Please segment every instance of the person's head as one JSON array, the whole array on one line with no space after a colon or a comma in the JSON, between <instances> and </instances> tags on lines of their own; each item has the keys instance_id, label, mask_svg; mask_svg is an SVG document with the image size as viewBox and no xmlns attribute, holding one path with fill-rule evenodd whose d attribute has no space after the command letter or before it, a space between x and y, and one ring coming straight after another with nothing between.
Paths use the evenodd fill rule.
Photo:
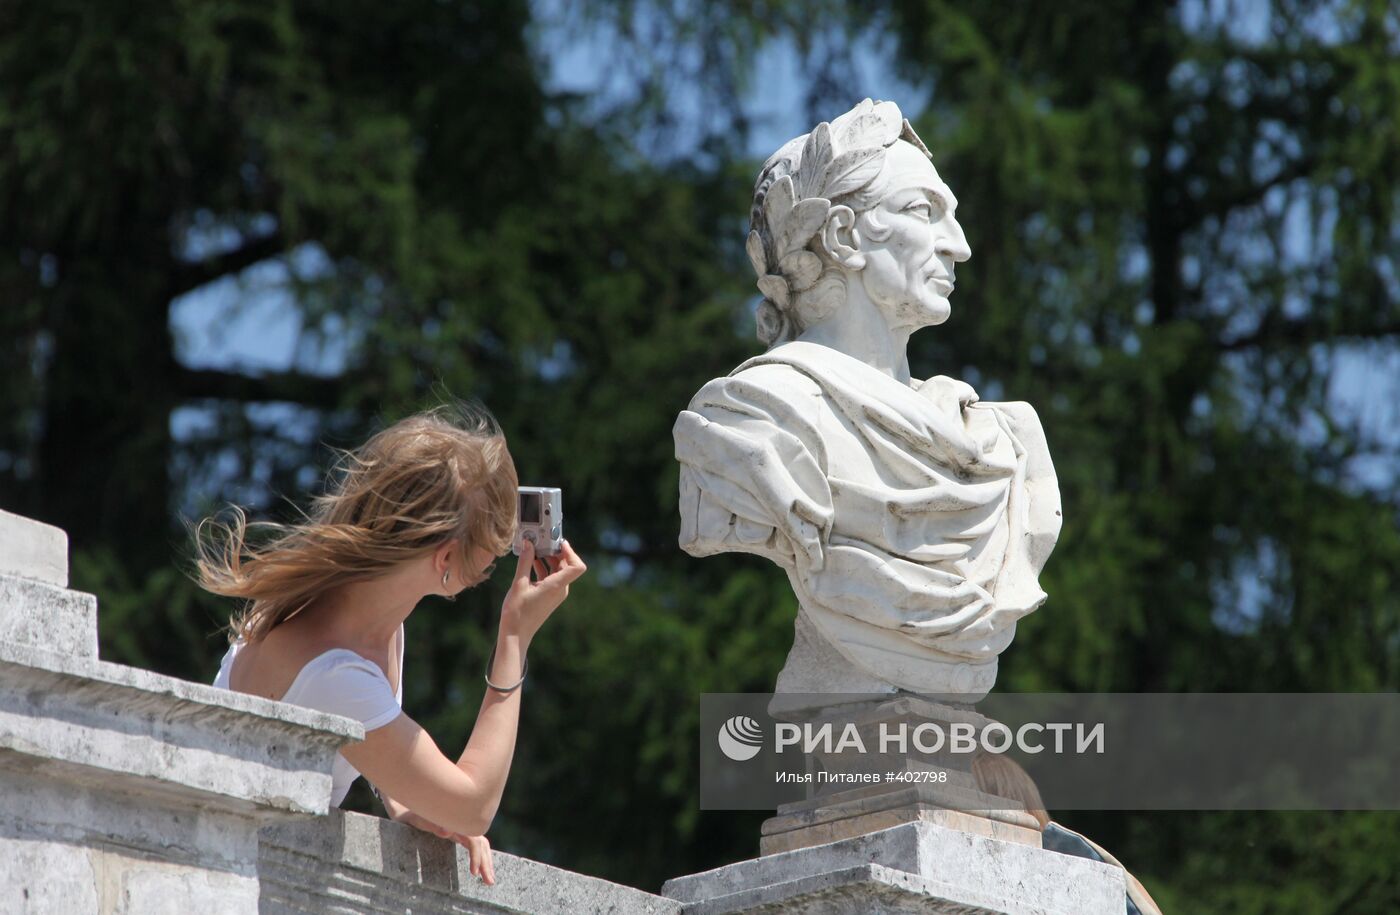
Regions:
<instances>
[{"instance_id":1,"label":"person's head","mask_svg":"<svg viewBox=\"0 0 1400 915\"><path fill-rule=\"evenodd\" d=\"M509 550L516 526L518 476L499 426L483 407L443 407L405 418L374 435L361 447L344 455L305 519L294 525L248 524L239 509L229 524L207 519L196 529L197 581L212 593L244 599L245 605L229 621L229 638L255 641L338 585L374 578L411 567L438 592L451 595L484 579L491 561ZM245 537L251 527L273 535L264 544L250 545Z\"/></svg>"},{"instance_id":2,"label":"person's head","mask_svg":"<svg viewBox=\"0 0 1400 915\"><path fill-rule=\"evenodd\" d=\"M747 250L765 298L758 312L758 336L769 347L792 339L845 304L850 284L858 281L891 327L918 328L947 320L955 262L967 261L971 253L954 213L956 200L933 166L927 149L894 103L866 100L839 118L787 143L764 164L755 186Z\"/></svg>"},{"instance_id":3,"label":"person's head","mask_svg":"<svg viewBox=\"0 0 1400 915\"><path fill-rule=\"evenodd\" d=\"M1005 754L978 752L973 759L973 774L978 789L984 793L1018 802L1036 819L1042 830L1049 824L1050 818L1038 789L1028 773L1016 761Z\"/></svg>"}]
</instances>

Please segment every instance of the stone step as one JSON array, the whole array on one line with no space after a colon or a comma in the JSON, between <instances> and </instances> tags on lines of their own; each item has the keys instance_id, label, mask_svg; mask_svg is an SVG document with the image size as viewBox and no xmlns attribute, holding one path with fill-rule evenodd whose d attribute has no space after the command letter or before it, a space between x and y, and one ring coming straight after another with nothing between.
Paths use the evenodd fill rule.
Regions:
<instances>
[{"instance_id":1,"label":"stone step","mask_svg":"<svg viewBox=\"0 0 1400 915\"><path fill-rule=\"evenodd\" d=\"M62 529L28 518L0 510L0 575L18 575L62 588L68 585L68 537Z\"/></svg>"},{"instance_id":2,"label":"stone step","mask_svg":"<svg viewBox=\"0 0 1400 915\"><path fill-rule=\"evenodd\" d=\"M94 596L30 578L0 573L0 643L31 646L74 657L95 659L98 655L97 602Z\"/></svg>"}]
</instances>

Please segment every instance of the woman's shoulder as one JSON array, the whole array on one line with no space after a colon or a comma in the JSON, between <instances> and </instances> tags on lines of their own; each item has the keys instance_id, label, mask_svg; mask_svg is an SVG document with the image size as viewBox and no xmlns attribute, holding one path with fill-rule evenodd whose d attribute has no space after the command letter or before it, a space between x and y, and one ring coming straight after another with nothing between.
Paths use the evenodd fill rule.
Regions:
<instances>
[{"instance_id":1,"label":"woman's shoulder","mask_svg":"<svg viewBox=\"0 0 1400 915\"><path fill-rule=\"evenodd\" d=\"M401 710L396 693L388 678L378 664L347 648L331 648L317 655L304 665L283 697L283 701L359 720L368 731L383 726L398 716Z\"/></svg>"},{"instance_id":2,"label":"woman's shoulder","mask_svg":"<svg viewBox=\"0 0 1400 915\"><path fill-rule=\"evenodd\" d=\"M288 692L312 680L333 677L352 683L363 680L378 681L393 691L388 677L380 665L349 648L333 647L320 652L309 659L301 668Z\"/></svg>"},{"instance_id":3,"label":"woman's shoulder","mask_svg":"<svg viewBox=\"0 0 1400 915\"><path fill-rule=\"evenodd\" d=\"M389 683L384 667L350 648L333 644L319 638L305 638L302 634L274 631L262 639L251 643L240 640L231 645L221 664L219 685L294 703L296 691L310 680L336 676L353 681L356 674Z\"/></svg>"}]
</instances>

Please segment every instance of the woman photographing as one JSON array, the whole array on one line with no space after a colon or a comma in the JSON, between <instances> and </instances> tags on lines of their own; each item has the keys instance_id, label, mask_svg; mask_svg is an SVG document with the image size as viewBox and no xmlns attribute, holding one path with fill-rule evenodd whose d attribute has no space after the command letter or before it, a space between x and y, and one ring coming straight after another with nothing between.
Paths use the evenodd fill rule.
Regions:
<instances>
[{"instance_id":1,"label":"woman photographing","mask_svg":"<svg viewBox=\"0 0 1400 915\"><path fill-rule=\"evenodd\" d=\"M358 774L368 778L392 818L458 841L469 849L472 873L493 884L489 847L484 837L499 806L513 756L529 644L587 567L565 542L559 555L536 560L532 544L523 542L485 675L488 687L469 740L455 761L444 754L423 728L401 710L405 620L426 595L452 596L487 579L496 559L510 551L517 526L517 475L502 433L485 410L460 416L444 408L410 417L392 425L349 454L308 516L295 525L249 524L240 511L228 525L206 519L197 529L198 581L206 590L245 602L229 623L230 645L214 685L352 718L364 724L365 741L345 748L335 760L331 803L338 807ZM251 545L246 537L251 526L272 534L264 544Z\"/></svg>"}]
</instances>

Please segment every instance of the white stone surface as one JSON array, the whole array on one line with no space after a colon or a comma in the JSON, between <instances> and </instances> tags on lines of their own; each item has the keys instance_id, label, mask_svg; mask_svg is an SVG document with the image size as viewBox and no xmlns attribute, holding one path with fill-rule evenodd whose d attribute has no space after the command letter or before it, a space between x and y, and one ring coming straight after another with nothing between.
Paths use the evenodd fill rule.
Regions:
<instances>
[{"instance_id":1,"label":"white stone surface","mask_svg":"<svg viewBox=\"0 0 1400 915\"><path fill-rule=\"evenodd\" d=\"M280 823L262 830L259 863L263 915L310 912L411 911L417 913L534 913L541 915L680 915L680 902L497 851L493 852L496 884L488 887L470 874L467 854L461 847L399 823L335 810L324 820Z\"/></svg>"},{"instance_id":2,"label":"white stone surface","mask_svg":"<svg viewBox=\"0 0 1400 915\"><path fill-rule=\"evenodd\" d=\"M686 903L686 915L769 912L865 915L875 912L916 912L1023 915L1122 915L1126 889L1122 871L1112 866L1033 847L1003 842L926 823L911 823L850 839L763 857L666 882L662 893Z\"/></svg>"},{"instance_id":3,"label":"white stone surface","mask_svg":"<svg viewBox=\"0 0 1400 915\"><path fill-rule=\"evenodd\" d=\"M94 596L64 588L35 579L0 573L0 642L34 646L67 656L95 659L98 653L97 623L96 616L97 604Z\"/></svg>"},{"instance_id":4,"label":"white stone surface","mask_svg":"<svg viewBox=\"0 0 1400 915\"><path fill-rule=\"evenodd\" d=\"M831 705L827 696L839 693L874 697L895 694L897 690L887 680L857 667L823 636L804 609L799 608L794 621L794 640L784 667L779 673L775 693L769 704L769 713L778 717L814 712Z\"/></svg>"},{"instance_id":5,"label":"white stone surface","mask_svg":"<svg viewBox=\"0 0 1400 915\"><path fill-rule=\"evenodd\" d=\"M31 519L0 510L0 575L18 575L65 588L68 583L68 537L62 529Z\"/></svg>"},{"instance_id":6,"label":"white stone surface","mask_svg":"<svg viewBox=\"0 0 1400 915\"><path fill-rule=\"evenodd\" d=\"M68 657L28 646L0 643L0 765L62 767L76 781L88 773L106 783L187 797L199 803L248 810L324 813L329 807L331 762L341 746L364 735L358 722L101 661Z\"/></svg>"},{"instance_id":7,"label":"white stone surface","mask_svg":"<svg viewBox=\"0 0 1400 915\"><path fill-rule=\"evenodd\" d=\"M85 913L99 911L99 893L103 889L92 850L79 844L35 838L14 838L0 835L0 911L22 915L45 915L62 912Z\"/></svg>"},{"instance_id":8,"label":"white stone surface","mask_svg":"<svg viewBox=\"0 0 1400 915\"><path fill-rule=\"evenodd\" d=\"M139 785L124 783L129 790L101 778L71 779L72 770L61 767L18 768L11 757L0 770L0 912L42 915L101 913L119 915L204 912L253 913L257 909L256 821L245 814L197 806L182 799L139 791Z\"/></svg>"},{"instance_id":9,"label":"white stone surface","mask_svg":"<svg viewBox=\"0 0 1400 915\"><path fill-rule=\"evenodd\" d=\"M766 163L756 186L748 251L766 299L759 309L759 333L771 349L700 389L673 429L680 476L681 546L696 557L737 550L765 556L784 568L812 629L848 663L834 666L806 647L792 654L778 686L781 691L868 692L871 680L916 692L975 701L995 684L997 658L1014 636L1016 621L1044 602L1037 578L1061 529L1058 485L1039 419L1028 403L982 403L970 386L949 377L912 380L905 350L910 333L949 319L955 265L972 254L954 215L957 202L896 105L869 101L787 144Z\"/></svg>"}]
</instances>

